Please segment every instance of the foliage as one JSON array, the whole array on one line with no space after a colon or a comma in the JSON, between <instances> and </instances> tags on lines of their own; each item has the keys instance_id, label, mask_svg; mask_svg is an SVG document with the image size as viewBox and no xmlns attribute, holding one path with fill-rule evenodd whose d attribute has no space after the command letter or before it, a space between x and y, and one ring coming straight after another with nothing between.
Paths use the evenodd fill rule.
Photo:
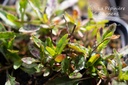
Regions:
<instances>
[{"instance_id":1,"label":"foliage","mask_svg":"<svg viewBox=\"0 0 128 85\"><path fill-rule=\"evenodd\" d=\"M80 84L99 85L100 81L107 84L113 81L111 84L116 85L115 83L122 81L124 85L128 79L128 70L127 65L122 59L122 54L128 54L128 52L124 51L128 47L123 48L119 53L115 49L112 54L106 54L105 49L110 41L111 40L119 38L118 36L114 35L116 28L116 23L109 25L111 26L106 26L107 20L102 20L104 21L97 22L93 20L93 15L89 7L88 10L88 14L89 18L85 20L81 20L80 16L77 10L72 10L71 9L72 13L65 12L63 11L69 9L59 9L59 5L61 7L64 2L66 3L66 1L62 1L51 3L44 0L17 0L15 9L12 15L9 10L4 8L4 7L0 9L0 18L2 19L0 23L0 51L6 60L5 64L0 63L0 72L4 70L4 68L10 66L5 70L9 71L10 68L15 70L20 69L27 73L31 76L34 76L38 74L45 76L43 77L48 77L55 72L55 75L58 74L60 75L54 76L46 81L45 84L50 85L54 84L55 85L60 85L70 84L68 85ZM16 85L16 77L8 73L8 77L7 81L5 85ZM50 10L56 6L57 6L55 10ZM45 3L49 4L47 7ZM92 79L94 82L89 81ZM51 6L51 9L48 7ZM69 7L71 6L66 6Z\"/></svg>"}]
</instances>

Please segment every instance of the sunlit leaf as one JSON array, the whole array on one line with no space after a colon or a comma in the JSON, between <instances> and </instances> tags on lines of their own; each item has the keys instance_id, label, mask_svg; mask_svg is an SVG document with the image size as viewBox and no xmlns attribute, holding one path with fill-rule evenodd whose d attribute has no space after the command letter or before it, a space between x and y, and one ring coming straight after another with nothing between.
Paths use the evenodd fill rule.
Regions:
<instances>
[{"instance_id":1,"label":"sunlit leaf","mask_svg":"<svg viewBox=\"0 0 128 85\"><path fill-rule=\"evenodd\" d=\"M93 18L93 14L91 8L88 7L88 16L89 18Z\"/></svg>"},{"instance_id":2,"label":"sunlit leaf","mask_svg":"<svg viewBox=\"0 0 128 85\"><path fill-rule=\"evenodd\" d=\"M48 18L47 14L43 14L43 21L44 23L48 23Z\"/></svg>"},{"instance_id":3,"label":"sunlit leaf","mask_svg":"<svg viewBox=\"0 0 128 85\"><path fill-rule=\"evenodd\" d=\"M86 30L90 31L91 30L96 28L96 25L88 25L90 26L86 26Z\"/></svg>"},{"instance_id":4,"label":"sunlit leaf","mask_svg":"<svg viewBox=\"0 0 128 85\"><path fill-rule=\"evenodd\" d=\"M111 60L115 58L115 55L114 54L110 54L103 57L104 60L112 59Z\"/></svg>"},{"instance_id":5,"label":"sunlit leaf","mask_svg":"<svg viewBox=\"0 0 128 85\"><path fill-rule=\"evenodd\" d=\"M99 31L98 31L96 36L97 38L97 43L99 44L101 41L101 35Z\"/></svg>"},{"instance_id":6,"label":"sunlit leaf","mask_svg":"<svg viewBox=\"0 0 128 85\"><path fill-rule=\"evenodd\" d=\"M4 11L0 9L0 17L7 25L15 27L15 26L20 27L21 26L20 23L16 22L18 21L17 17L16 17L13 15Z\"/></svg>"},{"instance_id":7,"label":"sunlit leaf","mask_svg":"<svg viewBox=\"0 0 128 85\"><path fill-rule=\"evenodd\" d=\"M11 14L7 14L7 19L14 23L16 25L14 26L21 27L21 23L18 22L18 18Z\"/></svg>"},{"instance_id":8,"label":"sunlit leaf","mask_svg":"<svg viewBox=\"0 0 128 85\"><path fill-rule=\"evenodd\" d=\"M57 54L61 54L61 53L67 44L69 40L66 38L68 38L68 34L65 34L57 43L56 50Z\"/></svg>"},{"instance_id":9,"label":"sunlit leaf","mask_svg":"<svg viewBox=\"0 0 128 85\"><path fill-rule=\"evenodd\" d=\"M35 6L40 10L42 6L40 5L42 4L41 0L31 0L31 1L33 4ZM46 1L47 1L48 0L46 0Z\"/></svg>"},{"instance_id":10,"label":"sunlit leaf","mask_svg":"<svg viewBox=\"0 0 128 85\"><path fill-rule=\"evenodd\" d=\"M74 24L75 24L75 21L73 17L67 13L65 13L65 15L69 20L67 21L69 21Z\"/></svg>"},{"instance_id":11,"label":"sunlit leaf","mask_svg":"<svg viewBox=\"0 0 128 85\"><path fill-rule=\"evenodd\" d=\"M13 38L15 35L15 33L13 32L0 32L0 38L6 39Z\"/></svg>"},{"instance_id":12,"label":"sunlit leaf","mask_svg":"<svg viewBox=\"0 0 128 85\"><path fill-rule=\"evenodd\" d=\"M71 73L69 76L70 80L71 79L81 78L82 76L82 74L78 72L73 72L75 73Z\"/></svg>"},{"instance_id":13,"label":"sunlit leaf","mask_svg":"<svg viewBox=\"0 0 128 85\"><path fill-rule=\"evenodd\" d=\"M9 50L9 51L15 52L13 51L15 50L12 51L13 47L14 40L16 36L15 36L9 40L7 46L7 47ZM16 53L16 50L15 51Z\"/></svg>"},{"instance_id":14,"label":"sunlit leaf","mask_svg":"<svg viewBox=\"0 0 128 85\"><path fill-rule=\"evenodd\" d=\"M92 66L100 57L100 55L99 54L95 54L91 56L87 63L87 66Z\"/></svg>"},{"instance_id":15,"label":"sunlit leaf","mask_svg":"<svg viewBox=\"0 0 128 85\"><path fill-rule=\"evenodd\" d=\"M37 15L40 20L43 21L42 18L42 16L39 9L38 10L38 6L37 8L31 0L28 0L29 3L32 8Z\"/></svg>"},{"instance_id":16,"label":"sunlit leaf","mask_svg":"<svg viewBox=\"0 0 128 85\"><path fill-rule=\"evenodd\" d=\"M64 54L60 54L56 56L55 59L56 62L62 62L65 58L66 56Z\"/></svg>"},{"instance_id":17,"label":"sunlit leaf","mask_svg":"<svg viewBox=\"0 0 128 85\"><path fill-rule=\"evenodd\" d=\"M86 53L86 49L84 47L74 43L69 43L68 46L70 48L77 52L84 53L85 54Z\"/></svg>"},{"instance_id":18,"label":"sunlit leaf","mask_svg":"<svg viewBox=\"0 0 128 85\"><path fill-rule=\"evenodd\" d=\"M51 56L54 56L56 52L55 51L55 50L47 46L46 49Z\"/></svg>"},{"instance_id":19,"label":"sunlit leaf","mask_svg":"<svg viewBox=\"0 0 128 85\"><path fill-rule=\"evenodd\" d=\"M97 24L100 25L105 24L109 22L109 20L100 20L102 21L98 21Z\"/></svg>"},{"instance_id":20,"label":"sunlit leaf","mask_svg":"<svg viewBox=\"0 0 128 85\"><path fill-rule=\"evenodd\" d=\"M35 36L33 36L31 37L35 44L40 48L40 45L43 45L43 42Z\"/></svg>"},{"instance_id":21,"label":"sunlit leaf","mask_svg":"<svg viewBox=\"0 0 128 85\"><path fill-rule=\"evenodd\" d=\"M103 40L107 38L111 38L111 37L115 31L116 29L116 24L114 24L116 23L112 24L108 27L107 31L103 34L102 38Z\"/></svg>"},{"instance_id":22,"label":"sunlit leaf","mask_svg":"<svg viewBox=\"0 0 128 85\"><path fill-rule=\"evenodd\" d=\"M98 53L99 52L107 46L110 41L111 40L107 39L105 40L101 43L100 44L97 48Z\"/></svg>"},{"instance_id":23,"label":"sunlit leaf","mask_svg":"<svg viewBox=\"0 0 128 85\"><path fill-rule=\"evenodd\" d=\"M18 50L14 50L6 49L11 53L18 53L20 51Z\"/></svg>"},{"instance_id":24,"label":"sunlit leaf","mask_svg":"<svg viewBox=\"0 0 128 85\"><path fill-rule=\"evenodd\" d=\"M24 18L25 12L28 2L27 0L20 0L19 4L20 6L20 8L19 8L21 20L24 21Z\"/></svg>"}]
</instances>

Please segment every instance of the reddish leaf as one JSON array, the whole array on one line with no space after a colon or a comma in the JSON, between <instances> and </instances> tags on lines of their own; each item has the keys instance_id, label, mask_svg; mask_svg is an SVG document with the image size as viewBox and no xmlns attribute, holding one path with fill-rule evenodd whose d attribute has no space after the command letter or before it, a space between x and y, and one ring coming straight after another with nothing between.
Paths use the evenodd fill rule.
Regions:
<instances>
[{"instance_id":1,"label":"reddish leaf","mask_svg":"<svg viewBox=\"0 0 128 85\"><path fill-rule=\"evenodd\" d=\"M62 54L60 54L56 56L55 60L56 62L60 62L64 60L66 56Z\"/></svg>"}]
</instances>

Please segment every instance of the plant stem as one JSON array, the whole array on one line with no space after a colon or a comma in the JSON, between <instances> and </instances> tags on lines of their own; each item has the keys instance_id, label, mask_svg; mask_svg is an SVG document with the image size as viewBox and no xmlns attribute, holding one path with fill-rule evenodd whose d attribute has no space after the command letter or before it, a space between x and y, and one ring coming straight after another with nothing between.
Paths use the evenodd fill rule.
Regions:
<instances>
[{"instance_id":1,"label":"plant stem","mask_svg":"<svg viewBox=\"0 0 128 85\"><path fill-rule=\"evenodd\" d=\"M91 53L91 54L101 45L104 41L109 40L109 38L107 38L105 39L95 47Z\"/></svg>"},{"instance_id":2,"label":"plant stem","mask_svg":"<svg viewBox=\"0 0 128 85\"><path fill-rule=\"evenodd\" d=\"M64 15L63 14L63 18L64 18L67 29L69 29L68 23Z\"/></svg>"},{"instance_id":3,"label":"plant stem","mask_svg":"<svg viewBox=\"0 0 128 85\"><path fill-rule=\"evenodd\" d=\"M68 36L71 37L72 36L76 28L76 25L74 25L73 29L70 35Z\"/></svg>"}]
</instances>

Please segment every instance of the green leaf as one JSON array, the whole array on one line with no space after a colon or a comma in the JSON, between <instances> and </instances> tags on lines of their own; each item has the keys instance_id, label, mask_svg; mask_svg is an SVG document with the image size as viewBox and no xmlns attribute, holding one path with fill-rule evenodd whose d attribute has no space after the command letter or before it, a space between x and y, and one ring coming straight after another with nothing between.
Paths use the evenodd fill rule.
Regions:
<instances>
[{"instance_id":1,"label":"green leaf","mask_svg":"<svg viewBox=\"0 0 128 85\"><path fill-rule=\"evenodd\" d=\"M93 18L93 14L91 9L92 8L88 7L88 17L92 19Z\"/></svg>"},{"instance_id":2,"label":"green leaf","mask_svg":"<svg viewBox=\"0 0 128 85\"><path fill-rule=\"evenodd\" d=\"M31 0L28 0L29 3L32 8L37 15L40 20L43 21L42 18L42 16L39 9L38 10L38 6L37 8Z\"/></svg>"},{"instance_id":3,"label":"green leaf","mask_svg":"<svg viewBox=\"0 0 128 85\"><path fill-rule=\"evenodd\" d=\"M127 72L123 72L121 76L120 77L121 80L128 80L128 70Z\"/></svg>"},{"instance_id":4,"label":"green leaf","mask_svg":"<svg viewBox=\"0 0 128 85\"><path fill-rule=\"evenodd\" d=\"M82 74L79 72L74 72L70 74L69 77L71 79L73 79L82 78Z\"/></svg>"},{"instance_id":5,"label":"green leaf","mask_svg":"<svg viewBox=\"0 0 128 85\"><path fill-rule=\"evenodd\" d=\"M18 53L20 51L18 50L14 50L6 49L11 53Z\"/></svg>"},{"instance_id":6,"label":"green leaf","mask_svg":"<svg viewBox=\"0 0 128 85\"><path fill-rule=\"evenodd\" d=\"M0 9L0 17L6 24L11 26L15 26L15 25L12 21L8 20L7 15L8 13Z\"/></svg>"},{"instance_id":7,"label":"green leaf","mask_svg":"<svg viewBox=\"0 0 128 85\"><path fill-rule=\"evenodd\" d=\"M1 22L0 24L0 32L6 31L6 30L3 24Z\"/></svg>"},{"instance_id":8,"label":"green leaf","mask_svg":"<svg viewBox=\"0 0 128 85\"><path fill-rule=\"evenodd\" d=\"M14 48L13 47L14 40L16 36L14 36L14 37L10 39L7 43L9 43L7 45L7 49L11 50L10 51ZM14 50L13 51L14 53ZM15 51L16 51L16 50L15 49Z\"/></svg>"},{"instance_id":9,"label":"green leaf","mask_svg":"<svg viewBox=\"0 0 128 85\"><path fill-rule=\"evenodd\" d=\"M109 54L105 56L104 55L103 59L106 60L110 59L111 60L115 58L115 55L113 54Z\"/></svg>"},{"instance_id":10,"label":"green leaf","mask_svg":"<svg viewBox=\"0 0 128 85\"><path fill-rule=\"evenodd\" d=\"M101 43L100 44L97 48L98 53L99 52L107 46L110 41L111 40L107 39L105 40Z\"/></svg>"},{"instance_id":11,"label":"green leaf","mask_svg":"<svg viewBox=\"0 0 128 85\"><path fill-rule=\"evenodd\" d=\"M99 31L98 31L96 36L97 38L97 43L99 44L101 41L101 35Z\"/></svg>"},{"instance_id":12,"label":"green leaf","mask_svg":"<svg viewBox=\"0 0 128 85\"><path fill-rule=\"evenodd\" d=\"M68 34L66 34L57 42L56 51L57 54L61 54L61 53L67 44L69 40L70 39L66 39L68 38Z\"/></svg>"},{"instance_id":13,"label":"green leaf","mask_svg":"<svg viewBox=\"0 0 128 85\"><path fill-rule=\"evenodd\" d=\"M7 39L13 38L15 35L15 33L13 32L0 32L0 38Z\"/></svg>"},{"instance_id":14,"label":"green leaf","mask_svg":"<svg viewBox=\"0 0 128 85\"><path fill-rule=\"evenodd\" d=\"M16 85L15 77L13 77L9 75L8 74L8 79L6 83L4 84L7 85Z\"/></svg>"},{"instance_id":15,"label":"green leaf","mask_svg":"<svg viewBox=\"0 0 128 85\"><path fill-rule=\"evenodd\" d=\"M46 49L48 52L52 57L56 54L55 50L50 47L47 46Z\"/></svg>"},{"instance_id":16,"label":"green leaf","mask_svg":"<svg viewBox=\"0 0 128 85\"><path fill-rule=\"evenodd\" d=\"M43 14L43 21L44 23L48 23L48 18L47 14Z\"/></svg>"},{"instance_id":17,"label":"green leaf","mask_svg":"<svg viewBox=\"0 0 128 85\"><path fill-rule=\"evenodd\" d=\"M83 48L85 47L78 45L80 44L73 43L69 43L68 46L70 48L77 52L83 53L86 54L86 48Z\"/></svg>"},{"instance_id":18,"label":"green leaf","mask_svg":"<svg viewBox=\"0 0 128 85\"><path fill-rule=\"evenodd\" d=\"M75 58L74 63L74 67L76 72L80 71L81 70L85 67L85 57L83 55L79 55Z\"/></svg>"},{"instance_id":19,"label":"green leaf","mask_svg":"<svg viewBox=\"0 0 128 85\"><path fill-rule=\"evenodd\" d=\"M114 49L114 54L116 57L117 67L118 65L117 69L118 67L118 73L119 71L118 76L119 80L122 79L122 73L123 75L122 68L121 55L115 50Z\"/></svg>"},{"instance_id":20,"label":"green leaf","mask_svg":"<svg viewBox=\"0 0 128 85\"><path fill-rule=\"evenodd\" d=\"M44 65L40 64L38 64L38 65L33 68L35 68L37 73L41 72L44 68Z\"/></svg>"},{"instance_id":21,"label":"green leaf","mask_svg":"<svg viewBox=\"0 0 128 85\"><path fill-rule=\"evenodd\" d=\"M53 48L54 46L53 47L52 41L50 37L46 38L46 40L45 45Z\"/></svg>"},{"instance_id":22,"label":"green leaf","mask_svg":"<svg viewBox=\"0 0 128 85\"><path fill-rule=\"evenodd\" d=\"M35 44L40 48L40 45L44 45L44 43L39 39L35 36L33 36L31 37Z\"/></svg>"},{"instance_id":23,"label":"green leaf","mask_svg":"<svg viewBox=\"0 0 128 85\"><path fill-rule=\"evenodd\" d=\"M25 21L24 20L25 11L27 6L28 1L26 0L20 0L19 4L20 6L20 8L18 9L20 12L21 21Z\"/></svg>"},{"instance_id":24,"label":"green leaf","mask_svg":"<svg viewBox=\"0 0 128 85\"><path fill-rule=\"evenodd\" d=\"M66 73L67 72L68 72L70 64L70 60L67 58L66 58L61 62L61 66L62 72Z\"/></svg>"},{"instance_id":25,"label":"green leaf","mask_svg":"<svg viewBox=\"0 0 128 85\"><path fill-rule=\"evenodd\" d=\"M19 68L22 64L22 61L21 60L17 60L16 62L15 60L13 67L15 70Z\"/></svg>"},{"instance_id":26,"label":"green leaf","mask_svg":"<svg viewBox=\"0 0 128 85\"><path fill-rule=\"evenodd\" d=\"M110 38L112 36L116 29L116 24L114 24L116 23L112 24L108 27L107 31L103 34L102 39L103 40L107 38Z\"/></svg>"},{"instance_id":27,"label":"green leaf","mask_svg":"<svg viewBox=\"0 0 128 85\"><path fill-rule=\"evenodd\" d=\"M31 0L31 1L35 7L38 7L36 8L41 9L42 7L42 2L41 1L43 0ZM46 0L46 1L47 1L48 0Z\"/></svg>"},{"instance_id":28,"label":"green leaf","mask_svg":"<svg viewBox=\"0 0 128 85\"><path fill-rule=\"evenodd\" d=\"M86 64L87 64L87 67L94 65L94 64L100 57L100 55L99 54L96 54L92 55Z\"/></svg>"},{"instance_id":29,"label":"green leaf","mask_svg":"<svg viewBox=\"0 0 128 85\"><path fill-rule=\"evenodd\" d=\"M72 16L67 13L65 13L65 15L69 20L71 23L75 24L75 21Z\"/></svg>"},{"instance_id":30,"label":"green leaf","mask_svg":"<svg viewBox=\"0 0 128 85\"><path fill-rule=\"evenodd\" d=\"M22 70L27 73L31 75L35 73L36 73L36 70L33 66L33 68L25 68L21 67Z\"/></svg>"},{"instance_id":31,"label":"green leaf","mask_svg":"<svg viewBox=\"0 0 128 85\"><path fill-rule=\"evenodd\" d=\"M18 18L13 15L8 13L7 15L7 19L11 21L13 23L14 23L16 27L21 27L21 23L18 22Z\"/></svg>"}]
</instances>

